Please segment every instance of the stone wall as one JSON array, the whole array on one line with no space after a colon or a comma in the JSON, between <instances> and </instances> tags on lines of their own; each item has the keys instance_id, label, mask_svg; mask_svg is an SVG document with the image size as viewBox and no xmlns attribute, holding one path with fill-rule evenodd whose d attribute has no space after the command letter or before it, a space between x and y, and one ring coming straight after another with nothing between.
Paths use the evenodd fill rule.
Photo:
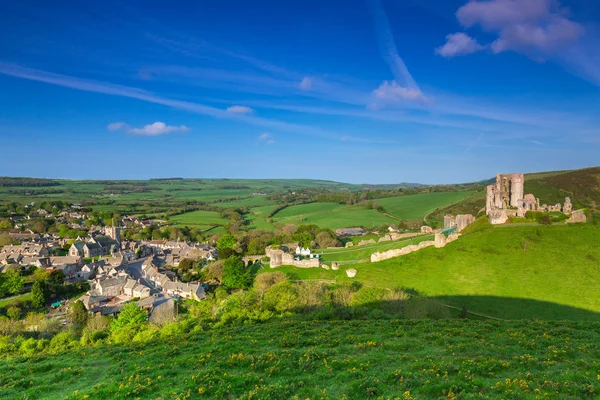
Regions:
<instances>
[{"instance_id":1,"label":"stone wall","mask_svg":"<svg viewBox=\"0 0 600 400\"><path fill-rule=\"evenodd\" d=\"M566 223L583 223L587 222L587 218L583 210L575 210L577 211L573 211L570 218L566 220Z\"/></svg>"},{"instance_id":2,"label":"stone wall","mask_svg":"<svg viewBox=\"0 0 600 400\"><path fill-rule=\"evenodd\" d=\"M371 262L376 262L408 254L434 245L434 241L425 241L415 245L411 245L404 247L400 249L394 249L383 252L378 252L371 255Z\"/></svg>"},{"instance_id":3,"label":"stone wall","mask_svg":"<svg viewBox=\"0 0 600 400\"><path fill-rule=\"evenodd\" d=\"M466 228L469 225L475 221L475 217L473 215L469 214L465 214L461 215L457 215L456 218L456 224L458 232L460 232Z\"/></svg>"},{"instance_id":4,"label":"stone wall","mask_svg":"<svg viewBox=\"0 0 600 400\"><path fill-rule=\"evenodd\" d=\"M410 238L420 235L417 233L401 233L393 232L383 236L383 237L378 240L378 242L383 242L396 240Z\"/></svg>"}]
</instances>

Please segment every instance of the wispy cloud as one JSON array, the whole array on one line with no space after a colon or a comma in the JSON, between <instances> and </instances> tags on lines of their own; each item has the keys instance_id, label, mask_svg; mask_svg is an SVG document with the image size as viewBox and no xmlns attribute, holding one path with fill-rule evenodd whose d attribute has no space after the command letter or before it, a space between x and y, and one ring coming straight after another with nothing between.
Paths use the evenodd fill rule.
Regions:
<instances>
[{"instance_id":1,"label":"wispy cloud","mask_svg":"<svg viewBox=\"0 0 600 400\"><path fill-rule=\"evenodd\" d=\"M158 136L167 134L175 132L186 132L190 129L184 125L178 126L170 126L162 122L157 121L151 124L145 125L144 127L140 128L131 127L130 125L123 122L117 122L109 124L107 128L111 131L123 131L130 134L144 136Z\"/></svg>"},{"instance_id":2,"label":"wispy cloud","mask_svg":"<svg viewBox=\"0 0 600 400\"><path fill-rule=\"evenodd\" d=\"M246 106L235 105L228 107L226 110L226 112L234 114L252 114L254 110Z\"/></svg>"},{"instance_id":3,"label":"wispy cloud","mask_svg":"<svg viewBox=\"0 0 600 400\"><path fill-rule=\"evenodd\" d=\"M387 17L383 8L378 0L369 0L368 4L373 17L380 52L394 76L394 82L390 83L384 82L374 93L377 101L377 91L386 93L384 97L389 100L393 96L400 100L421 100L425 98L416 82L410 73L402 58L399 56L393 36Z\"/></svg>"},{"instance_id":4,"label":"wispy cloud","mask_svg":"<svg viewBox=\"0 0 600 400\"><path fill-rule=\"evenodd\" d=\"M466 154L470 152L472 148L476 146L478 144L485 134L485 133L482 132L476 139L476 140L469 145L466 149L463 154Z\"/></svg>"},{"instance_id":5,"label":"wispy cloud","mask_svg":"<svg viewBox=\"0 0 600 400\"><path fill-rule=\"evenodd\" d=\"M258 140L267 144L268 145L274 144L276 142L271 133L265 132L258 136Z\"/></svg>"},{"instance_id":6,"label":"wispy cloud","mask_svg":"<svg viewBox=\"0 0 600 400\"><path fill-rule=\"evenodd\" d=\"M78 90L131 98L199 114L222 118L230 118L253 125L289 132L318 137L325 139L338 140L345 134L333 132L316 127L257 117L251 114L245 114L233 113L217 108L198 103L173 99L157 95L144 90L107 83L76 78L70 76L57 74L0 62L0 74L67 87Z\"/></svg>"},{"instance_id":7,"label":"wispy cloud","mask_svg":"<svg viewBox=\"0 0 600 400\"><path fill-rule=\"evenodd\" d=\"M300 89L304 90L308 90L312 88L312 78L310 77L304 77L298 85Z\"/></svg>"}]
</instances>

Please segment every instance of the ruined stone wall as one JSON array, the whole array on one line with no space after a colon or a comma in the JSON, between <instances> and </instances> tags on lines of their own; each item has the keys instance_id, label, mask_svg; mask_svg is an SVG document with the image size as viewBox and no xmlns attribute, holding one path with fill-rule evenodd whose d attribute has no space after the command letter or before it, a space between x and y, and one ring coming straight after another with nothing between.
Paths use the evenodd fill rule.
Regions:
<instances>
[{"instance_id":1,"label":"ruined stone wall","mask_svg":"<svg viewBox=\"0 0 600 400\"><path fill-rule=\"evenodd\" d=\"M587 222L587 218L583 210L575 210L577 211L573 211L570 218L566 220L566 223L583 223Z\"/></svg>"},{"instance_id":2,"label":"ruined stone wall","mask_svg":"<svg viewBox=\"0 0 600 400\"><path fill-rule=\"evenodd\" d=\"M454 216L450 215L446 215L445 217L444 215L444 229L448 229L452 228L456 226L456 220Z\"/></svg>"},{"instance_id":3,"label":"ruined stone wall","mask_svg":"<svg viewBox=\"0 0 600 400\"><path fill-rule=\"evenodd\" d=\"M469 225L475 221L475 217L471 214L464 214L462 215L457 215L456 218L456 224L458 232L460 232L466 228Z\"/></svg>"},{"instance_id":4,"label":"ruined stone wall","mask_svg":"<svg viewBox=\"0 0 600 400\"><path fill-rule=\"evenodd\" d=\"M415 245L411 245L404 247L400 249L394 249L383 252L376 252L371 255L371 262L376 262L400 256L408 254L434 245L434 241L425 241Z\"/></svg>"}]
</instances>

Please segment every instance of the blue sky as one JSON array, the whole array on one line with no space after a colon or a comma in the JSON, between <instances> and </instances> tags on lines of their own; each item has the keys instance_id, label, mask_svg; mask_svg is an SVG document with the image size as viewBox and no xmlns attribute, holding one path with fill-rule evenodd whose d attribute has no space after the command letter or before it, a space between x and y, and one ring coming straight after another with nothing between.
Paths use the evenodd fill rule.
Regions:
<instances>
[{"instance_id":1,"label":"blue sky","mask_svg":"<svg viewBox=\"0 0 600 400\"><path fill-rule=\"evenodd\" d=\"M468 0L265 1L157 1L49 2L21 0L0 2L0 136L4 148L0 175L100 179L143 179L153 177L318 178L349 182L388 183L399 182L446 183L472 181L490 177L499 172L526 172L600 166L600 3L593 0Z\"/></svg>"}]
</instances>

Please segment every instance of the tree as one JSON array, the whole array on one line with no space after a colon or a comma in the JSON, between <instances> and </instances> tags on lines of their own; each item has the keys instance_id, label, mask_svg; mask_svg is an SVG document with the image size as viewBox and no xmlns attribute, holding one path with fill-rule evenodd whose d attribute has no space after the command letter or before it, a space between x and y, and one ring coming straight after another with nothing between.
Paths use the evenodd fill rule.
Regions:
<instances>
[{"instance_id":1,"label":"tree","mask_svg":"<svg viewBox=\"0 0 600 400\"><path fill-rule=\"evenodd\" d=\"M234 247L236 243L236 240L234 236L230 234L227 234L220 237L217 242L217 247L220 251L221 250L229 248L230 249Z\"/></svg>"},{"instance_id":2,"label":"tree","mask_svg":"<svg viewBox=\"0 0 600 400\"><path fill-rule=\"evenodd\" d=\"M2 286L3 286L2 291L15 295L19 293L23 287L24 281L20 274L19 268L9 268L7 272L4 275Z\"/></svg>"},{"instance_id":3,"label":"tree","mask_svg":"<svg viewBox=\"0 0 600 400\"><path fill-rule=\"evenodd\" d=\"M21 310L18 307L12 306L10 307L9 307L7 311L7 315L10 319L14 321L20 319L21 314Z\"/></svg>"},{"instance_id":4,"label":"tree","mask_svg":"<svg viewBox=\"0 0 600 400\"><path fill-rule=\"evenodd\" d=\"M202 272L206 281L215 281L222 282L223 270L224 266L222 260L218 260L210 263L202 270Z\"/></svg>"},{"instance_id":5,"label":"tree","mask_svg":"<svg viewBox=\"0 0 600 400\"><path fill-rule=\"evenodd\" d=\"M340 245L340 241L331 233L327 231L320 231L316 236L316 237L315 241L319 248L321 248L336 247Z\"/></svg>"},{"instance_id":6,"label":"tree","mask_svg":"<svg viewBox=\"0 0 600 400\"><path fill-rule=\"evenodd\" d=\"M134 302L129 303L125 304L117 319L113 320L111 328L114 330L118 330L124 328L137 328L142 326L147 320L147 312L140 307Z\"/></svg>"},{"instance_id":7,"label":"tree","mask_svg":"<svg viewBox=\"0 0 600 400\"><path fill-rule=\"evenodd\" d=\"M54 270L49 274L48 279L48 283L52 284L59 285L63 284L65 277L65 276L63 272L58 270Z\"/></svg>"},{"instance_id":8,"label":"tree","mask_svg":"<svg viewBox=\"0 0 600 400\"><path fill-rule=\"evenodd\" d=\"M46 294L45 285L42 280L36 280L33 285L31 293L32 298L31 303L32 307L37 309L43 307L46 303Z\"/></svg>"},{"instance_id":9,"label":"tree","mask_svg":"<svg viewBox=\"0 0 600 400\"><path fill-rule=\"evenodd\" d=\"M225 248L219 251L219 259L225 260L231 257L233 257L237 256L237 253L231 248Z\"/></svg>"},{"instance_id":10,"label":"tree","mask_svg":"<svg viewBox=\"0 0 600 400\"><path fill-rule=\"evenodd\" d=\"M251 277L249 271L245 267L243 262L240 258L236 257L231 257L224 261L222 284L226 286L231 289L239 289L248 288L251 283Z\"/></svg>"},{"instance_id":11,"label":"tree","mask_svg":"<svg viewBox=\"0 0 600 400\"><path fill-rule=\"evenodd\" d=\"M82 301L79 300L72 304L71 309L72 313L70 318L72 323L78 327L82 328L86 325L88 318L88 313Z\"/></svg>"}]
</instances>

